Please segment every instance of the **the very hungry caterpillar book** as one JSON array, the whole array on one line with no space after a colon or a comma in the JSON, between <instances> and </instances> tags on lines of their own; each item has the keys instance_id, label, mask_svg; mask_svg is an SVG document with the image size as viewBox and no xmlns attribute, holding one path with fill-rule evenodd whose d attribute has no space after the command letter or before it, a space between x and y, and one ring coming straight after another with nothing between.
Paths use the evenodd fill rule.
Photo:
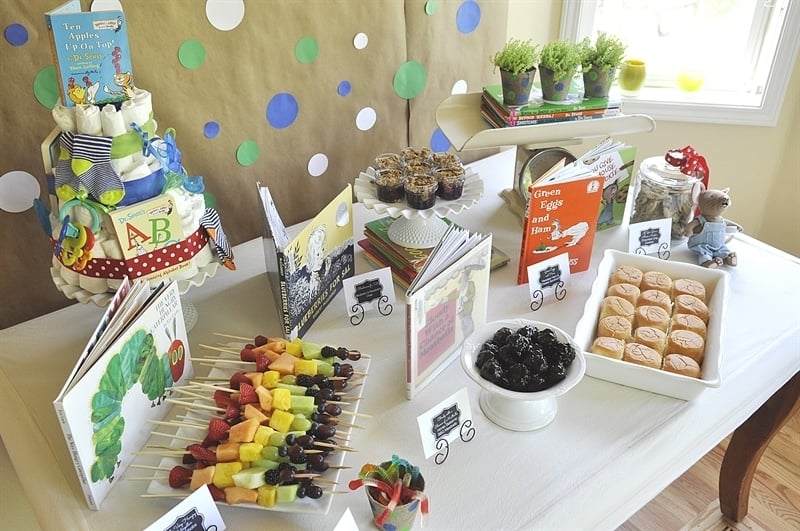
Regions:
<instances>
[{"instance_id":1,"label":"the very hungry caterpillar book","mask_svg":"<svg viewBox=\"0 0 800 531\"><path fill-rule=\"evenodd\" d=\"M148 421L164 419L169 408L165 401L171 387L192 378L192 367L179 292L175 282L150 290L148 280L138 280L131 284L126 277L53 404L88 505L93 510L99 509L102 502L145 443L152 430Z\"/></svg>"},{"instance_id":2,"label":"the very hungry caterpillar book","mask_svg":"<svg viewBox=\"0 0 800 531\"><path fill-rule=\"evenodd\" d=\"M86 12L81 10L80 0L71 0L45 14L45 21L50 37L61 100L65 106L74 106L78 104L100 104L123 101L130 98L134 87L126 20L123 12L119 10L92 11Z\"/></svg>"}]
</instances>

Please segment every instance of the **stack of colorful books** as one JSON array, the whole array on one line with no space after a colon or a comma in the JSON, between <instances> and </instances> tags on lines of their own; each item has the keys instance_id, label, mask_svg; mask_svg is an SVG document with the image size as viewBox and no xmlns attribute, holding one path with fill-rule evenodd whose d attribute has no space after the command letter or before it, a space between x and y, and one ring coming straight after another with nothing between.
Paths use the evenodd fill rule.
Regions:
<instances>
[{"instance_id":1,"label":"stack of colorful books","mask_svg":"<svg viewBox=\"0 0 800 531\"><path fill-rule=\"evenodd\" d=\"M588 98L584 99L571 93L569 98L563 102L555 103L542 100L540 92L533 91L529 104L524 106L508 106L503 103L502 90L501 85L490 85L483 88L481 100L481 114L485 121L494 128L499 128L521 126L610 117L621 114L622 100L613 94L607 98Z\"/></svg>"},{"instance_id":2,"label":"stack of colorful books","mask_svg":"<svg viewBox=\"0 0 800 531\"><path fill-rule=\"evenodd\" d=\"M376 268L390 267L393 279L403 290L408 288L430 255L434 248L412 248L404 247L394 242L389 238L388 230L394 219L388 216L367 222L364 227L364 238L356 242L363 250L365 259ZM491 271L509 263L509 255L492 246ZM445 223L453 223L449 219L444 218Z\"/></svg>"}]
</instances>

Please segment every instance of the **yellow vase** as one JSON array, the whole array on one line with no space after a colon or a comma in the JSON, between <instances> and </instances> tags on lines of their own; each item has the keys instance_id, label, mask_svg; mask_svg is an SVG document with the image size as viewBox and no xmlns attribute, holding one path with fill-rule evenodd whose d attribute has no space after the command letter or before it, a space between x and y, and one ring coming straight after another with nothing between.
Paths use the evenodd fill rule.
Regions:
<instances>
[{"instance_id":1,"label":"yellow vase","mask_svg":"<svg viewBox=\"0 0 800 531\"><path fill-rule=\"evenodd\" d=\"M644 84L646 77L646 66L644 61L639 59L626 59L620 66L618 80L621 92L625 96L635 96Z\"/></svg>"}]
</instances>

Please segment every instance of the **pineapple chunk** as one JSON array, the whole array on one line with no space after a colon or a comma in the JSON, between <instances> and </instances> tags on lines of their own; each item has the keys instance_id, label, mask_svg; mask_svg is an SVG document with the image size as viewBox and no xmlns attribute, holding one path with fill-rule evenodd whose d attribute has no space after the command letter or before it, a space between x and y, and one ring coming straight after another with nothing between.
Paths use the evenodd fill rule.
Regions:
<instances>
[{"instance_id":1,"label":"pineapple chunk","mask_svg":"<svg viewBox=\"0 0 800 531\"><path fill-rule=\"evenodd\" d=\"M275 388L279 381L280 381L281 375L278 371L269 370L269 371L263 373L261 384L264 388L270 389Z\"/></svg>"},{"instance_id":2,"label":"pineapple chunk","mask_svg":"<svg viewBox=\"0 0 800 531\"><path fill-rule=\"evenodd\" d=\"M273 507L276 503L277 486L271 485L265 485L257 488L257 504L266 507Z\"/></svg>"},{"instance_id":3,"label":"pineapple chunk","mask_svg":"<svg viewBox=\"0 0 800 531\"><path fill-rule=\"evenodd\" d=\"M226 502L231 505L242 503L256 503L258 495L256 490L235 486L231 486L224 489Z\"/></svg>"},{"instance_id":4,"label":"pineapple chunk","mask_svg":"<svg viewBox=\"0 0 800 531\"><path fill-rule=\"evenodd\" d=\"M232 478L235 486L250 489L256 489L261 486L266 484L264 475L267 469L260 467L252 467L232 475Z\"/></svg>"},{"instance_id":5,"label":"pineapple chunk","mask_svg":"<svg viewBox=\"0 0 800 531\"><path fill-rule=\"evenodd\" d=\"M237 461L230 462L218 463L216 464L213 478L213 484L219 488L224 489L235 485L232 476L243 469L242 463Z\"/></svg>"},{"instance_id":6,"label":"pineapple chunk","mask_svg":"<svg viewBox=\"0 0 800 531\"><path fill-rule=\"evenodd\" d=\"M281 410L286 411L290 409L291 405L291 394L289 390L285 388L278 387L271 390L272 394L273 402L272 401L273 416L275 410Z\"/></svg>"},{"instance_id":7,"label":"pineapple chunk","mask_svg":"<svg viewBox=\"0 0 800 531\"><path fill-rule=\"evenodd\" d=\"M255 389L255 391L259 399L259 405L263 411L268 412L272 410L272 406L273 400L272 393L268 389L263 386L260 386Z\"/></svg>"},{"instance_id":8,"label":"pineapple chunk","mask_svg":"<svg viewBox=\"0 0 800 531\"><path fill-rule=\"evenodd\" d=\"M190 483L190 490L193 491L207 484L212 484L215 471L215 466L211 465L203 468L197 468L193 471Z\"/></svg>"},{"instance_id":9,"label":"pineapple chunk","mask_svg":"<svg viewBox=\"0 0 800 531\"><path fill-rule=\"evenodd\" d=\"M290 429L295 416L291 413L277 409L273 411L269 426L281 433L287 433Z\"/></svg>"},{"instance_id":10,"label":"pineapple chunk","mask_svg":"<svg viewBox=\"0 0 800 531\"><path fill-rule=\"evenodd\" d=\"M303 346L303 342L300 338L296 338L292 341L286 343L285 347L285 351L299 358L304 353L302 352Z\"/></svg>"},{"instance_id":11,"label":"pineapple chunk","mask_svg":"<svg viewBox=\"0 0 800 531\"><path fill-rule=\"evenodd\" d=\"M252 442L257 429L261 423L257 419L251 418L234 425L230 428L229 435L229 442Z\"/></svg>"},{"instance_id":12,"label":"pineapple chunk","mask_svg":"<svg viewBox=\"0 0 800 531\"><path fill-rule=\"evenodd\" d=\"M267 446L269 440L270 434L274 433L274 429L264 425L260 425L257 429L254 437L253 442L260 444L263 446Z\"/></svg>"},{"instance_id":13,"label":"pineapple chunk","mask_svg":"<svg viewBox=\"0 0 800 531\"><path fill-rule=\"evenodd\" d=\"M317 364L315 360L305 359L298 359L295 365L294 370L294 374L297 375L303 374L313 376L317 374Z\"/></svg>"},{"instance_id":14,"label":"pineapple chunk","mask_svg":"<svg viewBox=\"0 0 800 531\"><path fill-rule=\"evenodd\" d=\"M239 448L239 460L245 462L250 462L255 461L261 458L261 450L263 449L263 445L258 443L252 442L242 443Z\"/></svg>"}]
</instances>

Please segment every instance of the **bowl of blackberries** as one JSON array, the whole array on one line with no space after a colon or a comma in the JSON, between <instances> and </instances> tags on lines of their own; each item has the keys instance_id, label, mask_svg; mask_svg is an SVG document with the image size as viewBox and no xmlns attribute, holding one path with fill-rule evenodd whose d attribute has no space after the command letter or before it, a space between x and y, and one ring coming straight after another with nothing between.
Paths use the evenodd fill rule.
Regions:
<instances>
[{"instance_id":1,"label":"bowl of blackberries","mask_svg":"<svg viewBox=\"0 0 800 531\"><path fill-rule=\"evenodd\" d=\"M491 321L479 328L464 341L461 354L462 368L482 388L479 401L481 409L488 419L504 428L517 431L529 431L545 427L554 420L557 410L557 398L575 386L585 374L585 359L582 351L570 335L550 324L522 319Z\"/></svg>"}]
</instances>

